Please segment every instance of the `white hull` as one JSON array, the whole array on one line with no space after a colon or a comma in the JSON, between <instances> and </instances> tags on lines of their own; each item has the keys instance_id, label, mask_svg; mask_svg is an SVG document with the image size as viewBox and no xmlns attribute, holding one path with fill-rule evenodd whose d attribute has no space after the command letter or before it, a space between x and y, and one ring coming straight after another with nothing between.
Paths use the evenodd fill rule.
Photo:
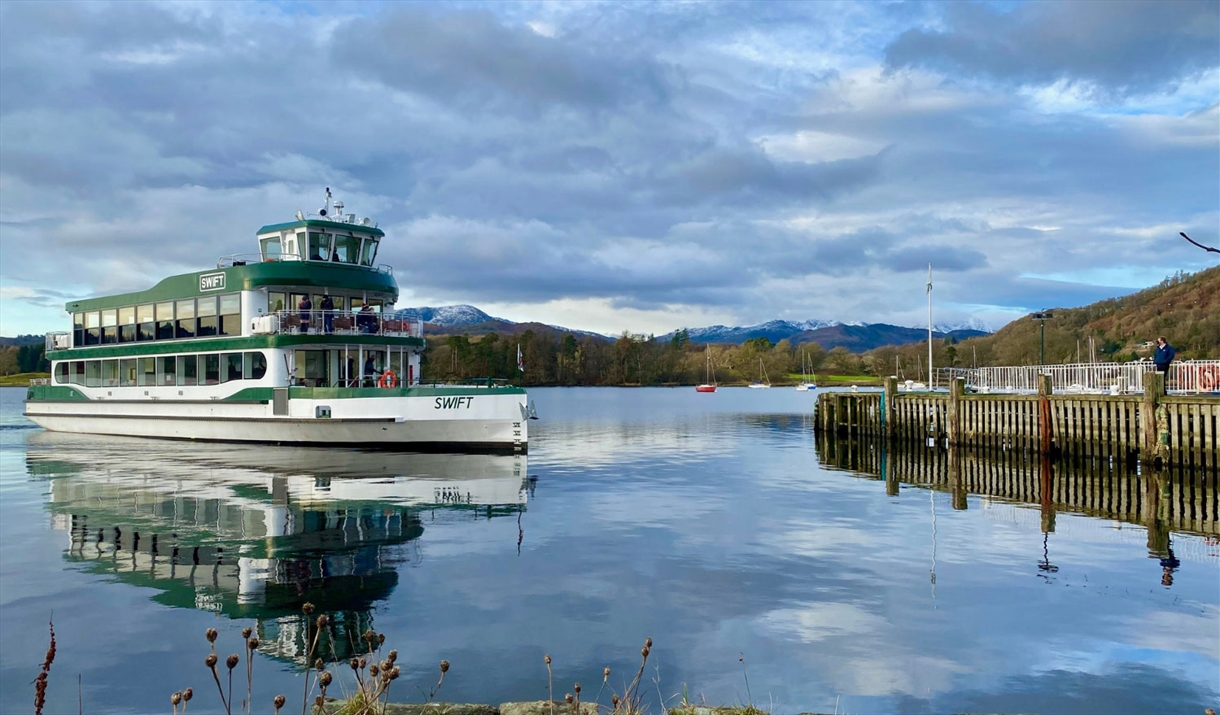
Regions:
<instances>
[{"instance_id":1,"label":"white hull","mask_svg":"<svg viewBox=\"0 0 1220 715\"><path fill-rule=\"evenodd\" d=\"M528 421L522 417L525 394L487 394L475 389L455 408L452 393L448 398L429 396L289 400L288 415L272 415L273 405L254 403L142 401L123 402L102 400L26 403L26 417L48 430L68 433L234 442L304 444L323 446L478 449L526 452L528 443ZM318 407L329 408L330 417L318 417Z\"/></svg>"}]
</instances>

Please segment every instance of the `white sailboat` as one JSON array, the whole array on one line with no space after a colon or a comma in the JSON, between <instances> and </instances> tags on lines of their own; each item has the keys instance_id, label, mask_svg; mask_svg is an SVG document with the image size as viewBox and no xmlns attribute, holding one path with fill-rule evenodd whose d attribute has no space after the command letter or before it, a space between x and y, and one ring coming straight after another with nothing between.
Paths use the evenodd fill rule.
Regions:
<instances>
[{"instance_id":1,"label":"white sailboat","mask_svg":"<svg viewBox=\"0 0 1220 715\"><path fill-rule=\"evenodd\" d=\"M796 391L807 391L816 388L816 384L809 374L807 374L807 362L805 350L802 350L802 380L796 387Z\"/></svg>"},{"instance_id":2,"label":"white sailboat","mask_svg":"<svg viewBox=\"0 0 1220 715\"><path fill-rule=\"evenodd\" d=\"M755 389L766 389L771 387L761 356L759 359L760 365L760 371L761 381L755 381L748 387Z\"/></svg>"},{"instance_id":3,"label":"white sailboat","mask_svg":"<svg viewBox=\"0 0 1220 715\"><path fill-rule=\"evenodd\" d=\"M710 352L710 343L708 343L706 353L706 366L705 383L696 386L696 391L702 393L714 393L717 387L714 376Z\"/></svg>"}]
</instances>

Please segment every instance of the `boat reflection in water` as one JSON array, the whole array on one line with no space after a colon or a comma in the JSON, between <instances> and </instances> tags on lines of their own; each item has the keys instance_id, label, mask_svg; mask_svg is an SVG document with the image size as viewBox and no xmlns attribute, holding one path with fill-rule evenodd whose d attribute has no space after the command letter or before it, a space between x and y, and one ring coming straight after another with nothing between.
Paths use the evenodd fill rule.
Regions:
<instances>
[{"instance_id":1,"label":"boat reflection in water","mask_svg":"<svg viewBox=\"0 0 1220 715\"><path fill-rule=\"evenodd\" d=\"M29 474L49 482L49 503L54 527L68 532L67 560L126 583L159 590L154 600L165 605L213 611L235 619L255 618L262 653L303 664L307 650L301 607L306 601L331 616L325 658L346 658L362 632L373 627L372 606L389 595L398 583L397 567L419 563L418 542L424 531L420 513L429 513L430 522L462 510L465 518L521 517L532 489L525 455L409 454L337 449L220 445L53 433L30 435L27 456Z\"/></svg>"}]
</instances>

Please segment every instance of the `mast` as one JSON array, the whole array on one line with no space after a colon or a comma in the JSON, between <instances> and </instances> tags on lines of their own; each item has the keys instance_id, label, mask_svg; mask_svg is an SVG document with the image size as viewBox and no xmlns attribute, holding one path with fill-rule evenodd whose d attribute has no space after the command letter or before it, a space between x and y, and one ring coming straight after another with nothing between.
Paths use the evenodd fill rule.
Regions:
<instances>
[{"instance_id":1,"label":"mast","mask_svg":"<svg viewBox=\"0 0 1220 715\"><path fill-rule=\"evenodd\" d=\"M926 288L928 307L928 347L929 363L928 384L930 390L934 387L933 376L933 370L932 343L933 337L932 314L932 267L930 262L928 268L928 276Z\"/></svg>"}]
</instances>

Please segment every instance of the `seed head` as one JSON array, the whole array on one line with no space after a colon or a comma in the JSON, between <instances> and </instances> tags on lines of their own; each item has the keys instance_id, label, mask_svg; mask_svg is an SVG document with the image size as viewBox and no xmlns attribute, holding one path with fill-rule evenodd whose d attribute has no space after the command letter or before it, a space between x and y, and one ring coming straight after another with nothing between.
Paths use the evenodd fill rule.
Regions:
<instances>
[{"instance_id":1,"label":"seed head","mask_svg":"<svg viewBox=\"0 0 1220 715\"><path fill-rule=\"evenodd\" d=\"M286 697L282 694L275 696L273 702L275 707L277 711L285 705L286 701Z\"/></svg>"},{"instance_id":2,"label":"seed head","mask_svg":"<svg viewBox=\"0 0 1220 715\"><path fill-rule=\"evenodd\" d=\"M181 701L182 696L181 692L173 692L170 698L172 705L177 706Z\"/></svg>"},{"instance_id":3,"label":"seed head","mask_svg":"<svg viewBox=\"0 0 1220 715\"><path fill-rule=\"evenodd\" d=\"M321 658L317 658L315 661L314 666L316 670L321 671L324 669L324 664Z\"/></svg>"},{"instance_id":4,"label":"seed head","mask_svg":"<svg viewBox=\"0 0 1220 715\"><path fill-rule=\"evenodd\" d=\"M392 650L388 652L387 658L391 664L392 663L396 662L398 656L398 652L396 650Z\"/></svg>"},{"instance_id":5,"label":"seed head","mask_svg":"<svg viewBox=\"0 0 1220 715\"><path fill-rule=\"evenodd\" d=\"M581 691L581 687L578 681L574 686L574 690L577 695L579 695Z\"/></svg>"},{"instance_id":6,"label":"seed head","mask_svg":"<svg viewBox=\"0 0 1220 715\"><path fill-rule=\"evenodd\" d=\"M307 616L312 614L314 610L314 606L311 602L307 602L302 605L302 610L303 614Z\"/></svg>"},{"instance_id":7,"label":"seed head","mask_svg":"<svg viewBox=\"0 0 1220 715\"><path fill-rule=\"evenodd\" d=\"M218 660L217 654L213 653L209 653L205 659L205 665L210 668L214 668Z\"/></svg>"},{"instance_id":8,"label":"seed head","mask_svg":"<svg viewBox=\"0 0 1220 715\"><path fill-rule=\"evenodd\" d=\"M651 649L647 646L645 646L641 649L641 653L642 657L646 659L649 655Z\"/></svg>"},{"instance_id":9,"label":"seed head","mask_svg":"<svg viewBox=\"0 0 1220 715\"><path fill-rule=\"evenodd\" d=\"M449 670L450 664L447 660L442 660L440 663L440 670L442 674L447 672Z\"/></svg>"},{"instance_id":10,"label":"seed head","mask_svg":"<svg viewBox=\"0 0 1220 715\"><path fill-rule=\"evenodd\" d=\"M358 670L360 666L360 662L357 658L353 658L349 660L349 665L353 671Z\"/></svg>"},{"instance_id":11,"label":"seed head","mask_svg":"<svg viewBox=\"0 0 1220 715\"><path fill-rule=\"evenodd\" d=\"M617 707L620 701L619 697L617 694L613 694L611 698L612 706Z\"/></svg>"},{"instance_id":12,"label":"seed head","mask_svg":"<svg viewBox=\"0 0 1220 715\"><path fill-rule=\"evenodd\" d=\"M651 649L652 643L653 645L651 637L647 637L645 642L645 646Z\"/></svg>"},{"instance_id":13,"label":"seed head","mask_svg":"<svg viewBox=\"0 0 1220 715\"><path fill-rule=\"evenodd\" d=\"M400 667L394 666L390 671L390 679L393 680L398 678L400 674Z\"/></svg>"},{"instance_id":14,"label":"seed head","mask_svg":"<svg viewBox=\"0 0 1220 715\"><path fill-rule=\"evenodd\" d=\"M547 653L544 657L544 662L549 666L552 662L551 656Z\"/></svg>"},{"instance_id":15,"label":"seed head","mask_svg":"<svg viewBox=\"0 0 1220 715\"><path fill-rule=\"evenodd\" d=\"M367 662L366 658L361 657L359 660L359 667L363 669L363 668L367 667Z\"/></svg>"},{"instance_id":16,"label":"seed head","mask_svg":"<svg viewBox=\"0 0 1220 715\"><path fill-rule=\"evenodd\" d=\"M374 663L369 667L370 675L375 677L379 674L380 670L378 664Z\"/></svg>"},{"instance_id":17,"label":"seed head","mask_svg":"<svg viewBox=\"0 0 1220 715\"><path fill-rule=\"evenodd\" d=\"M569 693L565 695L565 702L571 705L574 701L573 694Z\"/></svg>"},{"instance_id":18,"label":"seed head","mask_svg":"<svg viewBox=\"0 0 1220 715\"><path fill-rule=\"evenodd\" d=\"M323 671L319 677L319 682L322 688L328 687L331 683L333 679L333 675L328 671Z\"/></svg>"},{"instance_id":19,"label":"seed head","mask_svg":"<svg viewBox=\"0 0 1220 715\"><path fill-rule=\"evenodd\" d=\"M323 628L327 626L329 621L327 614L323 614L318 617L316 623L319 628Z\"/></svg>"},{"instance_id":20,"label":"seed head","mask_svg":"<svg viewBox=\"0 0 1220 715\"><path fill-rule=\"evenodd\" d=\"M243 639L249 639L253 631L251 627L247 627L242 630L242 635Z\"/></svg>"},{"instance_id":21,"label":"seed head","mask_svg":"<svg viewBox=\"0 0 1220 715\"><path fill-rule=\"evenodd\" d=\"M377 642L379 646L383 644L386 638L385 634L382 633L377 635Z\"/></svg>"},{"instance_id":22,"label":"seed head","mask_svg":"<svg viewBox=\"0 0 1220 715\"><path fill-rule=\"evenodd\" d=\"M209 628L205 631L205 635L209 643L214 643L218 636L218 631L214 628Z\"/></svg>"},{"instance_id":23,"label":"seed head","mask_svg":"<svg viewBox=\"0 0 1220 715\"><path fill-rule=\"evenodd\" d=\"M193 692L192 688L186 688L182 693L183 701L188 702L193 698Z\"/></svg>"},{"instance_id":24,"label":"seed head","mask_svg":"<svg viewBox=\"0 0 1220 715\"><path fill-rule=\"evenodd\" d=\"M227 659L226 662L227 667L231 670L237 666L239 662L240 658L237 654L230 654Z\"/></svg>"},{"instance_id":25,"label":"seed head","mask_svg":"<svg viewBox=\"0 0 1220 715\"><path fill-rule=\"evenodd\" d=\"M604 679L608 679L609 676L611 672L609 666L605 667L603 672L604 678Z\"/></svg>"},{"instance_id":26,"label":"seed head","mask_svg":"<svg viewBox=\"0 0 1220 715\"><path fill-rule=\"evenodd\" d=\"M260 644L260 640L256 637L249 639L249 646L250 650L256 650Z\"/></svg>"}]
</instances>

